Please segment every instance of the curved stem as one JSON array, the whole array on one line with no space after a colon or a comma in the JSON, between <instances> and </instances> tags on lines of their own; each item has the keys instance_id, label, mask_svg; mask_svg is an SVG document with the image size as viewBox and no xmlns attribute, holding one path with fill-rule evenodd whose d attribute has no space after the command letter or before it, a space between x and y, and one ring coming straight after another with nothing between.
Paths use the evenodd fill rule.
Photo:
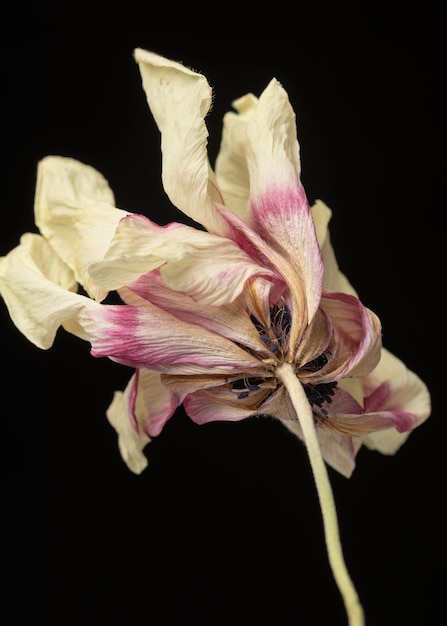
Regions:
<instances>
[{"instance_id":1,"label":"curved stem","mask_svg":"<svg viewBox=\"0 0 447 626\"><path fill-rule=\"evenodd\" d=\"M344 602L350 626L364 626L364 614L357 593L347 570L342 551L335 503L325 463L322 457L317 437L312 410L303 388L290 363L284 363L277 368L276 374L288 392L300 423L312 470L318 494L323 521L327 551L330 565L336 582Z\"/></svg>"}]
</instances>

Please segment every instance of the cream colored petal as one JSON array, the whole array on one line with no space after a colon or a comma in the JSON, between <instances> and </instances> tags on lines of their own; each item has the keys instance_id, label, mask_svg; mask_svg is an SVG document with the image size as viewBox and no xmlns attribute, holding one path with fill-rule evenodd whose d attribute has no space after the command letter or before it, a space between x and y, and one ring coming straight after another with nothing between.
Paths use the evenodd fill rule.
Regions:
<instances>
[{"instance_id":1,"label":"cream colored petal","mask_svg":"<svg viewBox=\"0 0 447 626\"><path fill-rule=\"evenodd\" d=\"M355 468L355 460L357 452L361 446L361 442L358 438L354 438L349 436L331 432L322 428L317 428L317 437L319 442L321 453L326 463L338 472L347 478L350 478ZM295 420L281 419L281 422L303 442L303 434L299 422Z\"/></svg>"},{"instance_id":2,"label":"cream colored petal","mask_svg":"<svg viewBox=\"0 0 447 626\"><path fill-rule=\"evenodd\" d=\"M0 292L6 303L12 320L19 329L29 340L42 349L51 347L58 329L62 324L70 332L87 340L86 332L78 325L78 315L80 311L92 306L101 306L90 299L72 292L77 286L73 273L44 239L39 235L29 233L22 236L20 244L6 256L0 259Z\"/></svg>"},{"instance_id":3,"label":"cream colored petal","mask_svg":"<svg viewBox=\"0 0 447 626\"><path fill-rule=\"evenodd\" d=\"M220 305L232 301L242 292L245 282L251 277L260 275L274 279L278 278L272 271L255 263L244 251L231 240L200 230L176 223L161 227L142 216L132 215L120 222L111 246L104 260L90 266L89 270L94 280L105 289L114 290L136 281L140 276L160 267L164 282L171 288L184 293L204 304Z\"/></svg>"},{"instance_id":4,"label":"cream colored petal","mask_svg":"<svg viewBox=\"0 0 447 626\"><path fill-rule=\"evenodd\" d=\"M238 113L230 112L224 115L222 139L215 166L217 182L223 195L225 205L244 219L247 217L249 205L250 183L248 165L245 152L246 132L246 126L256 110L258 99L250 93L233 102L233 106Z\"/></svg>"},{"instance_id":5,"label":"cream colored petal","mask_svg":"<svg viewBox=\"0 0 447 626\"><path fill-rule=\"evenodd\" d=\"M286 92L276 79L272 79L260 96L255 108L253 99L247 104L244 98L238 105L248 109L248 113L243 114L243 120L239 120L238 144L233 151L245 154L250 183L250 196L253 202L261 195L272 188L285 189L293 185L293 181L298 181L300 176L300 157L295 114L291 106ZM227 126L231 118L227 117Z\"/></svg>"},{"instance_id":6,"label":"cream colored petal","mask_svg":"<svg viewBox=\"0 0 447 626\"><path fill-rule=\"evenodd\" d=\"M380 406L374 408L381 410L400 411L411 414L414 418L415 427L419 426L429 417L431 410L431 400L429 390L423 381L413 372L407 368L403 362L387 350L383 348L380 362L371 374L363 380L365 400L365 409L368 410L368 402L367 397L384 383L389 384L389 392ZM384 454L394 454L406 440L412 431L400 433L393 428L388 430L373 433L364 438L364 442L367 447L378 451Z\"/></svg>"},{"instance_id":7,"label":"cream colored petal","mask_svg":"<svg viewBox=\"0 0 447 626\"><path fill-rule=\"evenodd\" d=\"M333 213L328 206L320 200L317 200L311 209L316 231L318 241L322 253L324 265L323 287L324 291L346 293L358 297L357 293L344 274L340 271L330 239L329 222Z\"/></svg>"},{"instance_id":8,"label":"cream colored petal","mask_svg":"<svg viewBox=\"0 0 447 626\"><path fill-rule=\"evenodd\" d=\"M171 391L162 383L160 374L146 369L140 369L137 376L136 395L134 405L134 416L137 421L140 434L146 433L148 435L153 437L159 435L166 422L174 413L181 402L177 394Z\"/></svg>"},{"instance_id":9,"label":"cream colored petal","mask_svg":"<svg viewBox=\"0 0 447 626\"><path fill-rule=\"evenodd\" d=\"M77 280L94 299L101 300L107 295L106 291L98 287L92 279L87 270L91 263L102 259L109 246L119 221L128 213L124 211L114 208L114 197L104 177L92 167L70 158L49 156L40 161L38 168L35 201L35 221L41 232L58 255L73 271Z\"/></svg>"},{"instance_id":10,"label":"cream colored petal","mask_svg":"<svg viewBox=\"0 0 447 626\"><path fill-rule=\"evenodd\" d=\"M227 338L238 345L245 346L265 357L270 356L247 312L244 298L240 298L231 303L222 305L218 307L197 302L185 294L171 289L166 286L158 275L151 273L143 276L137 281L119 290L119 294L123 301L134 306L143 306L148 302L170 313L181 320L202 326L208 330ZM255 283L259 281L249 281Z\"/></svg>"},{"instance_id":11,"label":"cream colored petal","mask_svg":"<svg viewBox=\"0 0 447 626\"><path fill-rule=\"evenodd\" d=\"M131 417L129 413L130 399L129 397L133 390L135 379L135 373L130 380L124 392L119 391L115 392L112 402L107 411L107 418L116 431L118 436L118 444L121 455L124 461L132 472L139 474L147 467L148 463L147 459L143 452L144 447L152 440L142 431L139 435L132 426Z\"/></svg>"},{"instance_id":12,"label":"cream colored petal","mask_svg":"<svg viewBox=\"0 0 447 626\"><path fill-rule=\"evenodd\" d=\"M326 463L345 477L350 477L355 467L355 458L361 444L359 439L328 431L323 428L317 428L317 437L319 442L322 455ZM290 398L282 385L274 394L273 393L261 408L261 411L266 414L270 414L278 418L287 429L302 441L304 442L302 430L299 422L296 418L296 413L290 401Z\"/></svg>"},{"instance_id":13,"label":"cream colored petal","mask_svg":"<svg viewBox=\"0 0 447 626\"><path fill-rule=\"evenodd\" d=\"M181 64L170 60L146 50L136 49L134 54L140 70L143 86L151 112L161 133L162 165L162 178L164 188L172 203L187 215L205 227L208 231L220 234L226 233L225 221L215 208L214 201L222 201L209 163L207 151L208 132L205 122L205 118L210 108L212 99L212 90L204 76L187 68Z\"/></svg>"}]
</instances>

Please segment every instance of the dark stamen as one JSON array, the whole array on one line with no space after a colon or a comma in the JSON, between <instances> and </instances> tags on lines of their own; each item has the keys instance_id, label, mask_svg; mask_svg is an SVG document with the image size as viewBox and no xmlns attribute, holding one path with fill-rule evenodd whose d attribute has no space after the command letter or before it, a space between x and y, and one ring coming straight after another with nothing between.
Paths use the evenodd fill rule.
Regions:
<instances>
[{"instance_id":1,"label":"dark stamen","mask_svg":"<svg viewBox=\"0 0 447 626\"><path fill-rule=\"evenodd\" d=\"M332 382L322 383L314 385L310 384L305 385L304 388L306 395L311 405L318 407L319 411L318 412L326 417L328 416L328 412L323 406L324 402L328 404L332 402L332 397L334 396L337 385L336 381Z\"/></svg>"}]
</instances>

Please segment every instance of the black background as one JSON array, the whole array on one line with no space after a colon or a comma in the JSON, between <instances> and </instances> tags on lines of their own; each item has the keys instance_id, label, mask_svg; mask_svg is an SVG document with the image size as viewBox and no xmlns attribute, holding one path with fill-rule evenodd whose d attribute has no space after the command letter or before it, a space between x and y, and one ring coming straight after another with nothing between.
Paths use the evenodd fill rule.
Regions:
<instances>
[{"instance_id":1,"label":"black background","mask_svg":"<svg viewBox=\"0 0 447 626\"><path fill-rule=\"evenodd\" d=\"M433 413L393 458L363 449L350 481L330 471L347 563L365 609L367 626L418 626L439 623L436 616L444 611L445 553L445 428L443 408L445 357L443 254L445 148L443 86L445 76L440 18L425 6L423 15L400 15L393 24L386 13L338 14L304 18L298 5L171 5L155 9L150 3L42 3L20 5L3 16L2 59L2 138L0 255L17 245L22 231L35 231L32 208L37 161L48 153L75 157L98 168L110 182L120 208L145 214L160 223L183 219L161 190L159 134L147 107L132 50L142 46L204 72L215 91L214 107L208 118L210 158L213 162L219 146L222 117L236 98L249 91L259 95L273 76L282 82L297 114L303 180L310 202L320 197L333 209L332 238L339 262L362 298L382 319L385 345L423 378L432 392ZM345 625L345 613L327 562L320 513L305 450L278 422L259 419L195 426L180 409L146 450L150 467L140 476L133 475L120 459L114 432L104 416L115 389L123 389L132 372L105 359L91 358L88 345L61 331L50 351L37 350L15 329L1 301L2 375L2 552L5 625L34 623L59 626L243 626Z\"/></svg>"}]
</instances>

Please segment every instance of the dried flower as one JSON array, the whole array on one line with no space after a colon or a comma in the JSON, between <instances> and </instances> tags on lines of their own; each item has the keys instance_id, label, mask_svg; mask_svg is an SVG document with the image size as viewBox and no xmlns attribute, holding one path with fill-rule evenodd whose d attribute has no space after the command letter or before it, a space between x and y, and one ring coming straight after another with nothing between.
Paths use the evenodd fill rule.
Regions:
<instances>
[{"instance_id":1,"label":"dried flower","mask_svg":"<svg viewBox=\"0 0 447 626\"><path fill-rule=\"evenodd\" d=\"M131 470L139 474L148 464L143 450L182 403L192 421L237 420L264 414L275 416L306 443L320 498L330 562L352 624L363 624L362 609L343 562L335 510L324 461L349 478L361 444L392 455L430 412L430 397L425 384L398 359L382 347L380 322L375 314L363 305L337 264L327 228L332 211L320 200L310 208L300 178L300 161L294 113L283 87L273 78L258 99L250 93L234 102L235 111L225 115L221 148L213 171L208 159L205 118L211 105L212 90L204 76L151 52L135 50L149 106L162 135L163 185L172 203L198 224L196 228L174 222L161 227L146 217L117 209L108 183L96 170L73 159L49 156L39 163L34 215L41 234L24 234L18 247L0 260L0 290L15 324L38 347L49 349L60 326L90 343L95 357L107 357L136 369L124 392L117 392L106 414L118 433L121 453ZM122 304L103 303L111 290L119 294ZM87 295L77 293L80 284Z\"/></svg>"}]
</instances>

